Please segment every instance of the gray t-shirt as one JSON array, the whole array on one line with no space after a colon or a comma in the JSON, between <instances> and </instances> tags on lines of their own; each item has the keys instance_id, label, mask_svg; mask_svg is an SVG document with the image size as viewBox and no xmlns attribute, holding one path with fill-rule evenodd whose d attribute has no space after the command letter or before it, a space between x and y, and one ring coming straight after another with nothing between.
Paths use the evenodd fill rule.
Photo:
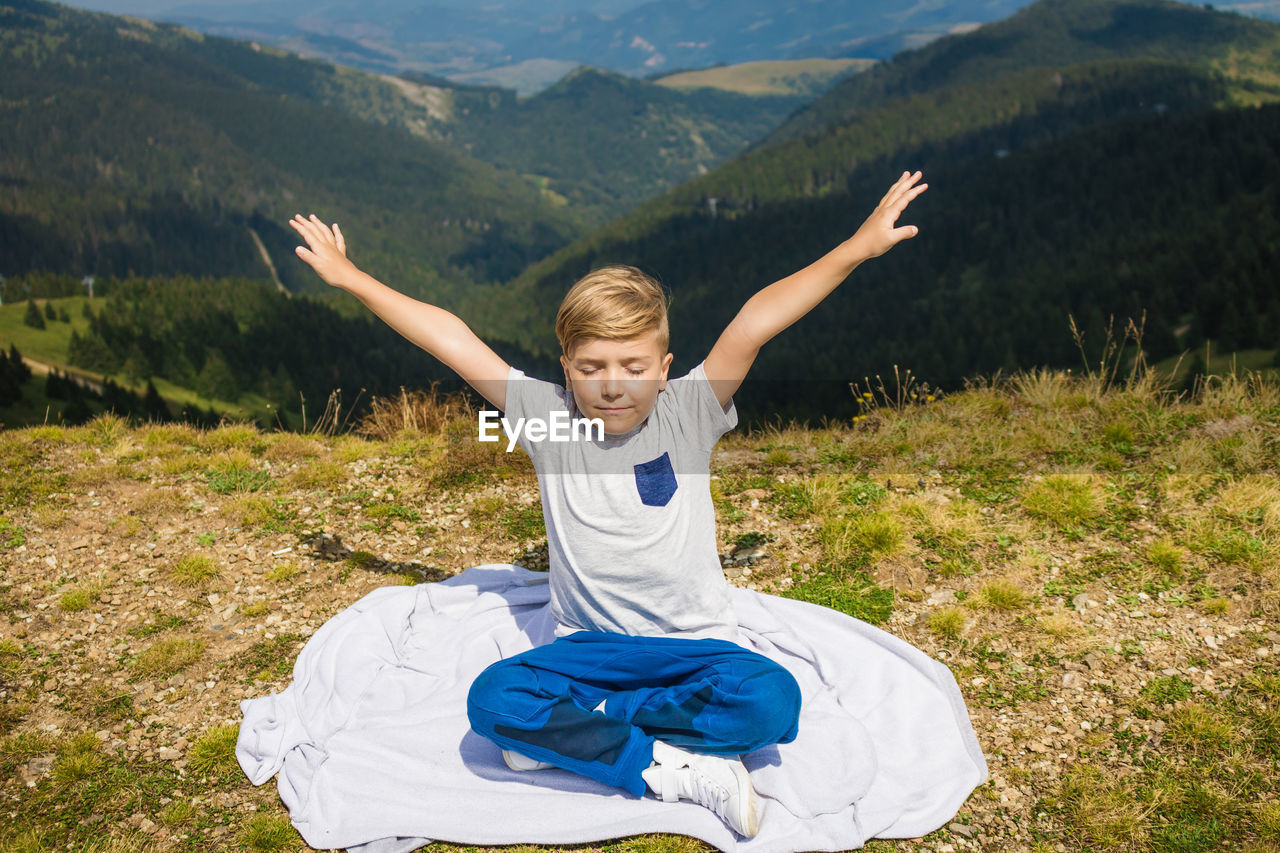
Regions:
<instances>
[{"instance_id":1,"label":"gray t-shirt","mask_svg":"<svg viewBox=\"0 0 1280 853\"><path fill-rule=\"evenodd\" d=\"M517 440L532 460L537 474L549 543L550 605L558 637L581 630L652 636L713 637L737 642L737 623L719 558L709 471L710 454L717 440L738 423L734 401L721 408L701 363L685 376L668 380L646 419L625 434L562 441L530 440L522 429ZM584 417L566 387L530 377L512 366L507 381L505 419L514 427L518 417L550 420L552 411L567 412L570 419Z\"/></svg>"}]
</instances>

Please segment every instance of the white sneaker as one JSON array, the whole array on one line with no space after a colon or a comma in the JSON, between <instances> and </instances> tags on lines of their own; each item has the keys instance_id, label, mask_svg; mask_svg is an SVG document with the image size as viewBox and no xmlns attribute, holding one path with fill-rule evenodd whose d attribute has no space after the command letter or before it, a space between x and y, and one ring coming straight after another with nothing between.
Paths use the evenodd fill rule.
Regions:
<instances>
[{"instance_id":1,"label":"white sneaker","mask_svg":"<svg viewBox=\"0 0 1280 853\"><path fill-rule=\"evenodd\" d=\"M714 812L740 835L750 838L758 833L757 798L747 770L740 759L688 752L662 741L655 741L653 747L654 764L641 773L651 790L667 802L684 799L703 805Z\"/></svg>"},{"instance_id":2,"label":"white sneaker","mask_svg":"<svg viewBox=\"0 0 1280 853\"><path fill-rule=\"evenodd\" d=\"M502 754L505 763L512 770L521 772L548 769L555 767L553 764L534 759L512 750L503 749Z\"/></svg>"}]
</instances>

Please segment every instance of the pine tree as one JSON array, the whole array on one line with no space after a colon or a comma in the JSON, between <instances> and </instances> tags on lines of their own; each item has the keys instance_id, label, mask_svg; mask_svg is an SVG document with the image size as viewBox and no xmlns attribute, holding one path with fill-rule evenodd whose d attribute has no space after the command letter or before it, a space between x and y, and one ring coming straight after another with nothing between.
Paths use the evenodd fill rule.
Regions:
<instances>
[{"instance_id":1,"label":"pine tree","mask_svg":"<svg viewBox=\"0 0 1280 853\"><path fill-rule=\"evenodd\" d=\"M2 358L0 362L0 406L6 406L21 400L22 396L21 383L8 358Z\"/></svg>"},{"instance_id":2,"label":"pine tree","mask_svg":"<svg viewBox=\"0 0 1280 853\"><path fill-rule=\"evenodd\" d=\"M148 421L166 422L173 419L167 405L156 388L153 382L149 379L147 383L146 391L143 403L143 415Z\"/></svg>"},{"instance_id":3,"label":"pine tree","mask_svg":"<svg viewBox=\"0 0 1280 853\"><path fill-rule=\"evenodd\" d=\"M93 413L85 400L82 396L77 395L70 400L64 408L62 412L62 418L65 423L72 425L76 425L84 423L93 417Z\"/></svg>"},{"instance_id":4,"label":"pine tree","mask_svg":"<svg viewBox=\"0 0 1280 853\"><path fill-rule=\"evenodd\" d=\"M24 383L30 379L32 375L31 370L25 363L20 353L17 349L15 345L11 343L8 354L8 358L13 375L17 378L20 383Z\"/></svg>"},{"instance_id":5,"label":"pine tree","mask_svg":"<svg viewBox=\"0 0 1280 853\"><path fill-rule=\"evenodd\" d=\"M46 377L44 392L45 396L51 399L66 399L65 385L58 371L54 369L49 371Z\"/></svg>"},{"instance_id":6,"label":"pine tree","mask_svg":"<svg viewBox=\"0 0 1280 853\"><path fill-rule=\"evenodd\" d=\"M25 325L37 329L46 329L44 318L33 300L28 296L27 303L27 307L23 321Z\"/></svg>"}]
</instances>

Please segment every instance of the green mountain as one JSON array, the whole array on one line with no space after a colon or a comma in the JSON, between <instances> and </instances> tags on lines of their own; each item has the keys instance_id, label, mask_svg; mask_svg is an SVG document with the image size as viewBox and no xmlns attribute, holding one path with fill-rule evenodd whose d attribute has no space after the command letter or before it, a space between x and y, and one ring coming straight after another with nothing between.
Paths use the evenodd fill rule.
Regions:
<instances>
[{"instance_id":1,"label":"green mountain","mask_svg":"<svg viewBox=\"0 0 1280 853\"><path fill-rule=\"evenodd\" d=\"M378 118L401 98L394 88L373 77L170 26L81 11L37 0L0 4L0 253L3 275L39 269L80 275L177 274L273 278L289 291L326 288L292 251L299 241L287 222L294 213L313 213L343 226L353 258L370 273L406 291L448 302L477 282L503 281L579 232L573 217L534 186L490 165ZM352 115L349 104L363 102L365 116Z\"/></svg>"},{"instance_id":2,"label":"green mountain","mask_svg":"<svg viewBox=\"0 0 1280 853\"><path fill-rule=\"evenodd\" d=\"M1034 67L1054 67L1113 59L1143 57L1212 68L1233 78L1232 97L1245 104L1280 97L1280 27L1273 23L1167 0L1040 0L1001 20L988 23L969 33L944 37L916 50L904 51L860 75L848 77L754 146L763 147L819 130L848 123L864 111L918 94L1000 77Z\"/></svg>"},{"instance_id":3,"label":"green mountain","mask_svg":"<svg viewBox=\"0 0 1280 853\"><path fill-rule=\"evenodd\" d=\"M324 288L292 257L297 235L285 223L295 212L312 212L345 225L353 251L373 274L417 294L456 301L471 284L509 280L535 259L644 200L721 164L807 102L809 95L750 96L711 89L685 91L584 67L535 97L520 100L512 90L464 86L425 76L390 77L312 61L254 43L207 36L173 25L106 15L33 0L0 4L0 140L8 153L0 179L11 191L0 205L0 238L7 274L36 269L99 274L204 274L277 278L287 290Z\"/></svg>"},{"instance_id":4,"label":"green mountain","mask_svg":"<svg viewBox=\"0 0 1280 853\"><path fill-rule=\"evenodd\" d=\"M544 188L584 222L596 226L625 212L645 200L706 172L741 152L751 141L767 133L812 98L806 95L749 95L705 87L685 91L584 66L532 97L518 100L511 90L421 86L421 91L406 93L409 102L432 104L415 126L486 162L520 173Z\"/></svg>"},{"instance_id":5,"label":"green mountain","mask_svg":"<svg viewBox=\"0 0 1280 853\"><path fill-rule=\"evenodd\" d=\"M872 103L845 122L761 148L668 193L531 267L513 285L513 299L539 306L544 316L506 332L533 351L554 352L550 315L566 287L590 268L611 262L636 263L658 275L674 292L671 326L677 371L692 367L747 298L762 287L812 262L853 233L902 170L921 168L931 189L913 205L905 221L920 225L920 236L860 269L816 310L769 344L757 360L740 403L757 410L810 416L854 410L847 379L891 373L896 363L943 387L975 374L1033 364L1078 365L1080 357L1068 329L1068 313L1084 327L1087 352L1095 361L1108 314L1137 319L1148 309L1145 349L1157 359L1210 339L1217 348L1275 347L1280 334L1280 296L1270 284L1278 239L1273 200L1280 186L1271 157L1280 137L1276 106L1235 107L1244 91L1266 100L1274 95L1257 72L1280 27L1248 21L1272 36L1216 46L1203 39L1203 56L1232 56L1232 66L1149 58L1160 53L1145 39L1130 56L1047 68L1039 62L983 76L934 65L935 86ZM1111 6L1110 17L1140 31L1158 30L1173 5L1142 2L1078 4L1084 11ZM1027 27L1069 6L1052 0L1014 16ZM952 57L975 57L987 37L984 26L970 50L950 49ZM1201 31L1236 33L1207 11ZM890 64L917 62L904 54Z\"/></svg>"}]
</instances>

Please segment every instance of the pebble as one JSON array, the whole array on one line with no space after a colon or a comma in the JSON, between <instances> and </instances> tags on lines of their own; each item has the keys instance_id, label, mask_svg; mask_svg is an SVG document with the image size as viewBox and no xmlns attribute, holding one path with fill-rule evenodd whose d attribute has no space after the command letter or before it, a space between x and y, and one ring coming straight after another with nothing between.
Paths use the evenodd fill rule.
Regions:
<instances>
[{"instance_id":1,"label":"pebble","mask_svg":"<svg viewBox=\"0 0 1280 853\"><path fill-rule=\"evenodd\" d=\"M925 603L931 606L936 606L955 603L956 599L955 591L950 589L939 589L931 594Z\"/></svg>"},{"instance_id":2,"label":"pebble","mask_svg":"<svg viewBox=\"0 0 1280 853\"><path fill-rule=\"evenodd\" d=\"M956 822L951 822L947 828L954 834L967 838L973 838L975 833L974 829L967 825Z\"/></svg>"}]
</instances>

